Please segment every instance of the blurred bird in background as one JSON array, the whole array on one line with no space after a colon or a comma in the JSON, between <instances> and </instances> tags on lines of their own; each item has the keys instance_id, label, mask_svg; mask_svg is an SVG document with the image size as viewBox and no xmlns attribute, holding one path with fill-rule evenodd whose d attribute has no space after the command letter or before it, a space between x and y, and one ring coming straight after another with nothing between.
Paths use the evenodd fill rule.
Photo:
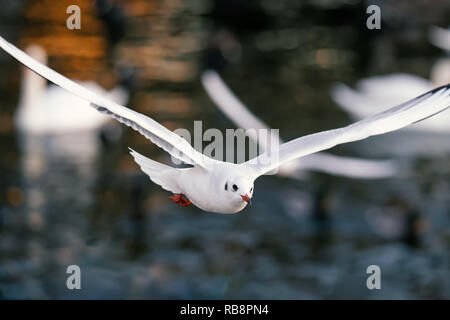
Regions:
<instances>
[{"instance_id":1,"label":"blurred bird in background","mask_svg":"<svg viewBox=\"0 0 450 320\"><path fill-rule=\"evenodd\" d=\"M430 42L443 50L447 51L447 54L450 54L450 27L447 28L447 29L436 26L434 26L430 29L429 36Z\"/></svg>"},{"instance_id":2,"label":"blurred bird in background","mask_svg":"<svg viewBox=\"0 0 450 320\"><path fill-rule=\"evenodd\" d=\"M23 133L32 134L75 134L81 131L100 131L111 119L89 108L89 103L59 87L54 85L47 86L47 81L27 68L23 68L20 96L15 118L15 123L18 130ZM124 87L118 86L108 91L104 89L93 81L85 81L79 83L97 93L104 95L113 101L120 104L126 104L128 100L128 92ZM45 50L41 47L37 45L31 45L25 50L28 54L43 64L47 64L47 56Z\"/></svg>"},{"instance_id":3,"label":"blurred bird in background","mask_svg":"<svg viewBox=\"0 0 450 320\"><path fill-rule=\"evenodd\" d=\"M334 101L356 121L363 118L380 112L383 108L382 106L395 105L405 100L428 91L437 86L445 85L450 82L450 57L444 57L435 62L430 73L430 79L425 79L412 74L400 73L376 76L359 80L356 84L356 89L352 89L344 84L340 83L334 85L331 90L331 96ZM404 129L410 131L416 131L433 133L450 134L450 116L447 112L443 117L431 119L411 126ZM430 33L430 41L443 49L447 49L450 44L450 31L435 26Z\"/></svg>"},{"instance_id":4,"label":"blurred bird in background","mask_svg":"<svg viewBox=\"0 0 450 320\"><path fill-rule=\"evenodd\" d=\"M279 168L277 174L283 176L303 180L306 171L315 171L327 173L333 175L359 179L377 179L389 177L394 175L399 171L396 165L393 161L387 160L372 160L339 156L324 152L320 152L288 163ZM205 90L211 99L220 110L232 121L240 128L246 129L264 129L270 132L270 127L259 119L240 101L224 82L218 73L213 70L207 70L202 73L202 83ZM275 138L277 145L284 143L279 137L272 134L269 140L264 137L257 137L254 131L249 131L250 138L256 141L262 151L267 149L267 142Z\"/></svg>"}]
</instances>

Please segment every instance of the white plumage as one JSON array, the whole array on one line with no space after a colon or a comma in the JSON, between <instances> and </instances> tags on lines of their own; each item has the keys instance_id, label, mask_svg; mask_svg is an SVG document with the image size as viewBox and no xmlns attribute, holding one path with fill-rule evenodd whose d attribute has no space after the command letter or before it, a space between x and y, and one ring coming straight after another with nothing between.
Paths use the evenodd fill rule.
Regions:
<instances>
[{"instance_id":1,"label":"white plumage","mask_svg":"<svg viewBox=\"0 0 450 320\"><path fill-rule=\"evenodd\" d=\"M323 152L304 157L288 163L282 166L278 169L277 174L303 180L305 171L317 171L346 177L372 179L385 178L393 175L397 172L397 168L394 162L389 160L372 160L349 157L338 156ZM239 127L245 129L263 129L270 130L269 126L255 116L236 96L228 87L217 72L213 70L208 70L202 73L202 82L203 86L210 97L223 113L235 123ZM249 131L250 138L257 140L260 147L264 150L268 149L267 142L269 139L254 136L254 131ZM278 136L272 134L270 141L275 140L278 145L284 143Z\"/></svg>"},{"instance_id":2,"label":"white plumage","mask_svg":"<svg viewBox=\"0 0 450 320\"><path fill-rule=\"evenodd\" d=\"M370 136L397 130L410 124L427 118L446 109L450 106L450 85L438 88L403 104L343 128L336 129L305 136L288 142L281 145L276 156L265 153L247 162L240 164L227 163L215 160L202 155L179 136L152 119L102 97L90 91L38 62L0 37L0 46L7 52L22 63L37 73L65 89L88 101L98 110L135 129L176 158L190 163L194 167L181 169L172 168L176 174L160 174L160 167L156 168L155 164L144 157L132 152L140 165L163 186L174 188L184 194L197 206L206 211L221 213L236 213L243 209L250 200L253 194L253 183L258 177L271 171L279 166L297 158L330 148L338 144L364 139Z\"/></svg>"}]
</instances>

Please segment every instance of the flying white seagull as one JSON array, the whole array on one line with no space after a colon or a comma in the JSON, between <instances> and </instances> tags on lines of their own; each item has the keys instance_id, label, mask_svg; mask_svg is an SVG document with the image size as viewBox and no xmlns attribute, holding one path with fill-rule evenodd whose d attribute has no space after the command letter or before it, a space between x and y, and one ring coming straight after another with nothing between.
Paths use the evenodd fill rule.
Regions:
<instances>
[{"instance_id":1,"label":"flying white seagull","mask_svg":"<svg viewBox=\"0 0 450 320\"><path fill-rule=\"evenodd\" d=\"M261 176L292 160L327 149L340 144L358 140L396 130L436 114L450 107L450 84L433 90L393 108L345 127L309 135L295 139L281 145L278 150L264 153L255 158L240 164L222 162L205 156L196 150L185 140L149 117L108 100L88 90L35 60L0 37L0 46L19 61L37 73L56 84L89 101L93 107L138 131L174 157L193 166L189 168L174 168L161 164L143 156L132 150L131 153L144 172L148 174L150 179L165 189L174 193L173 200L183 206L189 205L191 202L203 210L218 213L236 213L243 209L252 198L254 181ZM183 198L183 194L189 199Z\"/></svg>"},{"instance_id":2,"label":"flying white seagull","mask_svg":"<svg viewBox=\"0 0 450 320\"><path fill-rule=\"evenodd\" d=\"M338 156L323 152L309 155L287 163L278 169L277 174L298 179L303 179L305 171L310 170L325 172L333 175L337 175L354 178L362 178L371 179L384 178L392 176L397 172L397 168L393 161L389 160L368 160L349 157ZM235 95L224 82L218 73L213 70L208 70L202 73L202 83L204 88L210 97L223 113L229 117L237 126L244 129L264 129L269 130L269 126L255 116ZM257 141L259 145L263 150L267 150L267 139L258 138L255 131L249 130L248 135L253 139ZM275 140L277 145L284 143L277 135L272 135L270 141Z\"/></svg>"}]
</instances>

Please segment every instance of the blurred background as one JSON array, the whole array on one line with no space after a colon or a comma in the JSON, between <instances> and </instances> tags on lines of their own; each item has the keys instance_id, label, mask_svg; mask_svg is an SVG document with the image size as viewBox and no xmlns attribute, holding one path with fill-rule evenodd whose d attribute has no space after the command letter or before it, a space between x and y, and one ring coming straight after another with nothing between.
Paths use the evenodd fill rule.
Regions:
<instances>
[{"instance_id":1,"label":"blurred background","mask_svg":"<svg viewBox=\"0 0 450 320\"><path fill-rule=\"evenodd\" d=\"M450 132L402 131L334 148L332 154L394 160L408 164L408 169L391 178L375 180L356 180L312 172L302 181L270 176L257 180L253 206L235 215L208 214L193 206L184 209L168 200L169 193L152 183L128 155L128 145L157 161L169 163L167 155L135 131L111 124L89 131L36 133L18 129L14 117L24 99L23 68L3 51L0 60L0 299L66 299L89 298L134 299L325 299L390 299L450 299L450 218ZM169 128L193 128L193 120L203 120L203 128L234 128L233 124L215 107L200 84L201 71L214 68L251 110L287 139L345 125L354 120L332 100L330 90L337 81L352 87L363 78L402 72L429 80L435 63L449 54L428 41L432 26L447 28L450 22L450 3L444 0L386 1L334 0L307 1L281 0L105 0L0 1L0 35L22 48L37 43L46 50L50 67L75 80L95 82L106 90L122 87L128 98L128 106L153 118ZM366 267L372 264L380 265L382 290L366 289ZM66 289L66 267L75 263L81 267L81 290ZM66 8L74 3L81 8L81 30L66 29ZM366 25L368 5L377 4L381 10L381 30L368 30Z\"/></svg>"}]
</instances>

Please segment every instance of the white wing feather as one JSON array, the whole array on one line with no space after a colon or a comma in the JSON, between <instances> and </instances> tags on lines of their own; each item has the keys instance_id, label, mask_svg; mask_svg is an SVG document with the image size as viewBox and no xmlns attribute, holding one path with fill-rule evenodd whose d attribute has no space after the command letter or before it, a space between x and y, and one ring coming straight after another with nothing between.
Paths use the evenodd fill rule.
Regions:
<instances>
[{"instance_id":1,"label":"white wing feather","mask_svg":"<svg viewBox=\"0 0 450 320\"><path fill-rule=\"evenodd\" d=\"M178 135L172 132L151 118L109 100L85 88L35 60L25 53L5 40L4 38L0 37L0 47L23 64L33 71L57 85L90 102L92 106L101 112L108 115L139 132L147 138L173 156L186 163L193 165L198 165L206 169L206 161L213 160L205 157L194 149L188 142Z\"/></svg>"},{"instance_id":2,"label":"white wing feather","mask_svg":"<svg viewBox=\"0 0 450 320\"><path fill-rule=\"evenodd\" d=\"M450 107L450 84L437 88L402 104L352 124L346 127L330 130L309 135L295 139L281 145L277 155L278 159L273 161L266 161L272 158L267 154L263 154L256 158L250 160L244 164L255 171L256 176L269 172L283 164L294 159L334 147L336 145L364 139L373 136L397 130L409 125L423 120L447 109Z\"/></svg>"},{"instance_id":3,"label":"white wing feather","mask_svg":"<svg viewBox=\"0 0 450 320\"><path fill-rule=\"evenodd\" d=\"M324 172L335 175L357 178L384 178L396 174L397 168L393 161L387 160L370 160L347 157L336 156L328 153L317 153L308 156L283 166L277 173L302 179L303 175L292 174L297 171L308 170L314 170ZM213 70L207 70L202 75L202 83L207 93L220 110L239 127L245 129L263 129L270 130L269 126L255 116L239 99L228 87L217 72ZM258 141L259 147L267 151L267 143L268 139L257 139L254 130L248 131L250 138ZM277 135L272 134L270 141L275 141L275 145L280 145L284 142Z\"/></svg>"}]
</instances>

